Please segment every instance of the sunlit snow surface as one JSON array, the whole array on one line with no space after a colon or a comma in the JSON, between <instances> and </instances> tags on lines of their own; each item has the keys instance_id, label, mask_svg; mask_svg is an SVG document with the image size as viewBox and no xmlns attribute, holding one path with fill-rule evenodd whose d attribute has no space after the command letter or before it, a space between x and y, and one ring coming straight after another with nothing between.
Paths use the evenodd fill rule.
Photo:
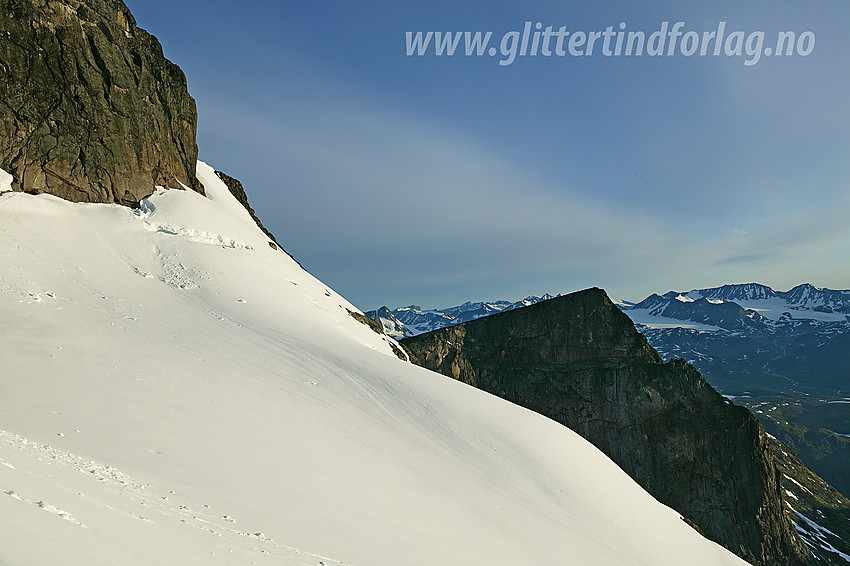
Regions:
<instances>
[{"instance_id":1,"label":"sunlit snow surface","mask_svg":"<svg viewBox=\"0 0 850 566\"><path fill-rule=\"evenodd\" d=\"M159 191L137 210L111 205L72 204L50 196L4 193L0 201L0 564L115 564L438 565L599 564L618 565L745 564L688 527L673 511L657 503L596 449L561 425L472 388L396 359L387 340L347 315L352 306L269 243L209 167L200 162L198 172L209 198L187 191Z\"/></svg>"}]
</instances>

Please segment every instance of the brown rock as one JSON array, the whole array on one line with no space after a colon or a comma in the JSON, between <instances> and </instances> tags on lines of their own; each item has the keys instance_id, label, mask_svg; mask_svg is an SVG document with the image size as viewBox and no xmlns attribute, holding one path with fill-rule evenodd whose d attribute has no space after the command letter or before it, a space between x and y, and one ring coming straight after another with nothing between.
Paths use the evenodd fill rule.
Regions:
<instances>
[{"instance_id":1,"label":"brown rock","mask_svg":"<svg viewBox=\"0 0 850 566\"><path fill-rule=\"evenodd\" d=\"M137 26L127 7L119 0L0 0L0 167L13 175L13 190L35 193L49 193L72 201L116 203L133 206L160 186L171 188L187 187L203 192L195 174L197 150L195 138L197 117L194 99L189 95L183 71L165 58L158 40Z\"/></svg>"}]
</instances>

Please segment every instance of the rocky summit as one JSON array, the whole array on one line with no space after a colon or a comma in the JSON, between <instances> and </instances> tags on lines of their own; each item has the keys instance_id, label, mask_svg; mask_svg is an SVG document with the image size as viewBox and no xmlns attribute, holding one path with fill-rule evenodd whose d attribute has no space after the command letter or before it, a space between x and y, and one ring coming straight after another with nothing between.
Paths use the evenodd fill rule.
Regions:
<instances>
[{"instance_id":1,"label":"rocky summit","mask_svg":"<svg viewBox=\"0 0 850 566\"><path fill-rule=\"evenodd\" d=\"M195 138L197 117L195 102L188 92L186 78L181 69L165 58L158 40L137 26L127 7L119 0L1 0L0 7L0 137L5 141L0 148L0 168L13 175L12 190L34 193L49 193L74 202L117 203L134 207L156 187L202 189L195 176L197 149Z\"/></svg>"},{"instance_id":2,"label":"rocky summit","mask_svg":"<svg viewBox=\"0 0 850 566\"><path fill-rule=\"evenodd\" d=\"M779 469L772 455L768 436L756 418L745 408L733 404L714 390L692 366L680 360L665 363L625 314L599 289L590 289L406 339L402 342L415 363L465 382L547 416L567 426L591 441L660 501L677 510L703 534L757 565L786 565L806 563L812 559L787 513Z\"/></svg>"}]
</instances>

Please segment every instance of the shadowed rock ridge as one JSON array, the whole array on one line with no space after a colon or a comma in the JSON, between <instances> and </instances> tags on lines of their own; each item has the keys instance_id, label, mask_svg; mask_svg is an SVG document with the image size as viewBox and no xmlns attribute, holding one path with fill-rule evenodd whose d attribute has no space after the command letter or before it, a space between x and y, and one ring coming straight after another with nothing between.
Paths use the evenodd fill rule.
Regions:
<instances>
[{"instance_id":1,"label":"shadowed rock ridge","mask_svg":"<svg viewBox=\"0 0 850 566\"><path fill-rule=\"evenodd\" d=\"M759 422L747 409L733 405L715 391L693 367L679 359L665 364L625 314L618 309L601 289L594 288L402 340L413 362L472 385L547 416L573 429L598 447L660 501L677 510L703 534L757 565L790 565L806 563L811 557L787 516L778 471L770 452L767 435Z\"/></svg>"},{"instance_id":2,"label":"shadowed rock ridge","mask_svg":"<svg viewBox=\"0 0 850 566\"><path fill-rule=\"evenodd\" d=\"M159 186L178 189L184 186L203 193L195 174L197 147L195 138L197 118L195 102L188 92L185 75L177 66L166 59L156 38L136 26L133 16L121 0L0 0L0 167L13 175L13 190L34 193L49 193L74 202L116 203L134 207Z\"/></svg>"}]
</instances>

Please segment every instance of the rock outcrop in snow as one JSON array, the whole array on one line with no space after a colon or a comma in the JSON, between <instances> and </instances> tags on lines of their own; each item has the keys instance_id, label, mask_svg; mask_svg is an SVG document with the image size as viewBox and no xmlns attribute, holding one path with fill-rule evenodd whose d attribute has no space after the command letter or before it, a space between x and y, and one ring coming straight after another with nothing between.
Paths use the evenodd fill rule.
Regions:
<instances>
[{"instance_id":1,"label":"rock outcrop in snow","mask_svg":"<svg viewBox=\"0 0 850 566\"><path fill-rule=\"evenodd\" d=\"M195 102L188 92L185 74L165 57L157 39L135 25L135 20L121 0L21 0L3 2L0 12L0 136L0 168L13 175L12 190L33 193L49 193L74 202L117 203L134 207L157 187L202 189L194 174L197 157Z\"/></svg>"}]
</instances>

